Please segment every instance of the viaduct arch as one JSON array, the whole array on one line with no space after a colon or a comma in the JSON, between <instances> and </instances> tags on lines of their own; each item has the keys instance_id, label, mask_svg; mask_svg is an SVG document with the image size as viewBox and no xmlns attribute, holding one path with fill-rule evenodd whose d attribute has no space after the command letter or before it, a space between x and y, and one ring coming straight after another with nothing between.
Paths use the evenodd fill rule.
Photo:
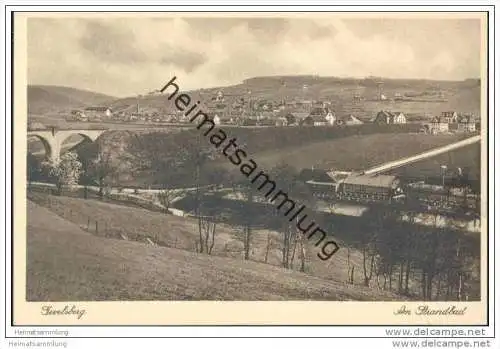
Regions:
<instances>
[{"instance_id":1,"label":"viaduct arch","mask_svg":"<svg viewBox=\"0 0 500 349\"><path fill-rule=\"evenodd\" d=\"M45 148L47 158L52 161L56 162L59 161L62 149L63 142L69 137L77 134L93 142L103 133L108 130L102 129L73 129L57 130L54 128L47 130L28 130L28 137L36 137L42 142Z\"/></svg>"}]
</instances>

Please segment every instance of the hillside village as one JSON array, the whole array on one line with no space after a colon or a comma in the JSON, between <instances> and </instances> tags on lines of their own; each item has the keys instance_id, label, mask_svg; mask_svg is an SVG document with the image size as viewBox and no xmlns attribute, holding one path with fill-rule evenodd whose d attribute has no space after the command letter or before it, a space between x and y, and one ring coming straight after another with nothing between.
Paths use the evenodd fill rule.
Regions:
<instances>
[{"instance_id":1,"label":"hillside village","mask_svg":"<svg viewBox=\"0 0 500 349\"><path fill-rule=\"evenodd\" d=\"M215 124L240 126L326 126L338 127L374 123L379 125L402 124L420 122L413 120L403 111L381 110L374 115L363 113L353 113L337 112L329 100L306 100L293 98L289 100L250 99L240 95L225 96L223 90L219 90L204 104L206 113L213 119ZM108 106L90 106L80 109L75 109L66 117L66 121L91 122L145 123L152 124L188 124L190 119L177 110L163 111L149 107L145 101L145 106L141 107L142 97L138 96L135 105L119 109ZM436 115L422 125L421 132L436 134L450 132L475 132L479 127L479 119L472 113L466 113L458 111L442 111L440 115ZM363 103L358 94L354 95L353 100L357 103ZM379 100L386 100L386 96L381 94ZM401 97L396 96L395 100Z\"/></svg>"}]
</instances>

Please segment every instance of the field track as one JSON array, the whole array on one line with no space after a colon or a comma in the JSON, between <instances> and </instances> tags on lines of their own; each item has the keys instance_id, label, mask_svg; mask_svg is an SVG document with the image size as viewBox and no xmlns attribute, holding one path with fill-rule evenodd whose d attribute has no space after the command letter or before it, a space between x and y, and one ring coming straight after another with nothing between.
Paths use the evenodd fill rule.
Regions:
<instances>
[{"instance_id":1,"label":"field track","mask_svg":"<svg viewBox=\"0 0 500 349\"><path fill-rule=\"evenodd\" d=\"M382 172L392 170L396 168L414 163L432 157L454 150L460 148L473 144L480 141L481 137L479 136L475 136L447 145L413 156L404 158L389 162L379 166L373 167L365 172L365 174L378 174Z\"/></svg>"}]
</instances>

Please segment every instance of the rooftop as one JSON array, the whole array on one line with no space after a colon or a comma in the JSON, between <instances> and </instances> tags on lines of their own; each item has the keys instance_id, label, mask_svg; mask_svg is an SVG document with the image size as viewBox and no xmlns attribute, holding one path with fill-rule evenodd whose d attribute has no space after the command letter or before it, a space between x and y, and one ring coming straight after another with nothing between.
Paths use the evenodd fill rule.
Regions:
<instances>
[{"instance_id":1,"label":"rooftop","mask_svg":"<svg viewBox=\"0 0 500 349\"><path fill-rule=\"evenodd\" d=\"M387 175L352 175L347 177L344 181L345 184L358 185L364 185L378 187L392 187L393 183L397 180L397 176Z\"/></svg>"}]
</instances>

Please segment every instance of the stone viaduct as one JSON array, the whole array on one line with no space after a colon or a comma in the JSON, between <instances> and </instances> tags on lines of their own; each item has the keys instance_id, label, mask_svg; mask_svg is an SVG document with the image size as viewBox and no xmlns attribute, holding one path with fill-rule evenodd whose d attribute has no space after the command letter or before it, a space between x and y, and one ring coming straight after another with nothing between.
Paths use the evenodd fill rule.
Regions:
<instances>
[{"instance_id":1,"label":"stone viaduct","mask_svg":"<svg viewBox=\"0 0 500 349\"><path fill-rule=\"evenodd\" d=\"M45 148L46 156L49 160L57 162L60 157L64 141L69 137L77 134L92 142L93 142L103 133L107 131L106 129L70 129L58 130L54 128L49 129L37 130L28 130L28 138L35 137L39 139L43 144Z\"/></svg>"}]
</instances>

